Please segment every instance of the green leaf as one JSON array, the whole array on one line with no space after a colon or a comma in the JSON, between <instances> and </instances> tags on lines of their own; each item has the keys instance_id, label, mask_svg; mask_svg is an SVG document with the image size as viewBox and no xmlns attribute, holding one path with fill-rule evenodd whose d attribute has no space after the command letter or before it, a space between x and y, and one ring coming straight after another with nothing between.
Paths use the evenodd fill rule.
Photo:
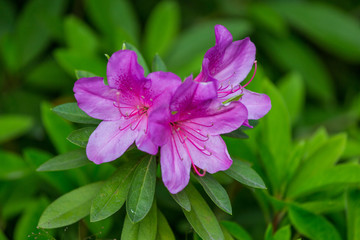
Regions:
<instances>
[{"instance_id":1,"label":"green leaf","mask_svg":"<svg viewBox=\"0 0 360 240\"><path fill-rule=\"evenodd\" d=\"M64 195L57 199L46 208L41 217L39 221L39 227L44 228L56 228L66 226L76 222L83 218L89 214L92 200L100 189L103 183L101 182L97 182L81 187L70 192Z\"/></svg>"},{"instance_id":2,"label":"green leaf","mask_svg":"<svg viewBox=\"0 0 360 240\"><path fill-rule=\"evenodd\" d=\"M274 240L290 240L291 238L291 230L290 225L285 225L287 226L282 227L277 231L276 232L273 237Z\"/></svg>"},{"instance_id":3,"label":"green leaf","mask_svg":"<svg viewBox=\"0 0 360 240\"><path fill-rule=\"evenodd\" d=\"M128 215L126 215L122 232L121 237L121 239L132 240L144 239L151 240L155 240L156 238L158 223L157 209L155 201L154 201L151 208L149 212L143 220L137 223L132 223L132 222Z\"/></svg>"},{"instance_id":4,"label":"green leaf","mask_svg":"<svg viewBox=\"0 0 360 240\"><path fill-rule=\"evenodd\" d=\"M341 198L331 199L327 199L315 201L308 201L299 205L303 208L314 213L318 214L325 213L338 212L344 210L344 197L339 197Z\"/></svg>"},{"instance_id":5,"label":"green leaf","mask_svg":"<svg viewBox=\"0 0 360 240\"><path fill-rule=\"evenodd\" d=\"M178 32L180 23L180 8L176 1L163 1L158 3L152 11L145 26L145 36L144 43L145 55L149 62L156 54L164 56L173 42Z\"/></svg>"},{"instance_id":6,"label":"green leaf","mask_svg":"<svg viewBox=\"0 0 360 240\"><path fill-rule=\"evenodd\" d=\"M70 16L65 19L64 24L66 41L69 47L73 50L85 55L90 55L95 54L99 44L98 40L94 32L80 19L74 16Z\"/></svg>"},{"instance_id":7,"label":"green leaf","mask_svg":"<svg viewBox=\"0 0 360 240\"><path fill-rule=\"evenodd\" d=\"M18 18L14 39L17 52L16 56L18 67L20 68L31 62L35 57L45 50L50 43L51 38L53 35L53 29L58 27L60 22L60 16L66 6L66 1L59 0L51 1L51 2L39 0L31 0L33 1L28 1L22 12Z\"/></svg>"},{"instance_id":8,"label":"green leaf","mask_svg":"<svg viewBox=\"0 0 360 240\"><path fill-rule=\"evenodd\" d=\"M240 240L252 240L251 236L247 233L245 229L236 223L235 222L227 221L221 221L221 224L229 231L231 235L235 237L235 239Z\"/></svg>"},{"instance_id":9,"label":"green leaf","mask_svg":"<svg viewBox=\"0 0 360 240\"><path fill-rule=\"evenodd\" d=\"M93 201L91 208L90 218L91 222L94 222L102 220L110 216L116 212L121 208L125 201L127 197L130 187L131 181L133 177L135 169L138 165L138 161L134 159L119 167L117 171L113 174L111 178L106 181L101 189Z\"/></svg>"},{"instance_id":10,"label":"green leaf","mask_svg":"<svg viewBox=\"0 0 360 240\"><path fill-rule=\"evenodd\" d=\"M328 221L324 217L314 214L303 209L299 207L293 205L289 207L289 216L291 221L295 227L300 233L309 238L313 240L342 240L338 232L334 226Z\"/></svg>"},{"instance_id":11,"label":"green leaf","mask_svg":"<svg viewBox=\"0 0 360 240\"><path fill-rule=\"evenodd\" d=\"M92 163L87 158L85 149L77 149L57 156L52 158L40 166L37 170L38 171L59 171L71 169L76 168L87 165L87 164Z\"/></svg>"},{"instance_id":12,"label":"green leaf","mask_svg":"<svg viewBox=\"0 0 360 240\"><path fill-rule=\"evenodd\" d=\"M175 240L175 238L174 234L165 217L158 208L157 217L157 233L156 240Z\"/></svg>"},{"instance_id":13,"label":"green leaf","mask_svg":"<svg viewBox=\"0 0 360 240\"><path fill-rule=\"evenodd\" d=\"M290 117L284 100L277 88L268 80L263 82L264 92L266 94L270 97L271 101L272 107L270 111L264 118L261 126L263 135L262 138L268 149L273 157L273 162L270 163L275 171L270 173L279 181L283 180L287 172L282 170L288 167L291 163L289 160L289 156L291 148L292 148L291 143L291 132ZM279 188L280 182L273 182L275 189Z\"/></svg>"},{"instance_id":14,"label":"green leaf","mask_svg":"<svg viewBox=\"0 0 360 240\"><path fill-rule=\"evenodd\" d=\"M224 172L228 175L233 178L237 181L241 183L250 187L263 189L267 189L263 181L259 175L246 163L239 160L234 159L232 164L230 168Z\"/></svg>"},{"instance_id":15,"label":"green leaf","mask_svg":"<svg viewBox=\"0 0 360 240\"><path fill-rule=\"evenodd\" d=\"M265 234L264 239L267 240L274 240L272 233L273 233L273 228L271 223L270 223L267 228L265 232Z\"/></svg>"},{"instance_id":16,"label":"green leaf","mask_svg":"<svg viewBox=\"0 0 360 240\"><path fill-rule=\"evenodd\" d=\"M152 66L152 72L156 72L160 71L167 72L167 68L161 57L157 54L156 53L153 59Z\"/></svg>"},{"instance_id":17,"label":"green leaf","mask_svg":"<svg viewBox=\"0 0 360 240\"><path fill-rule=\"evenodd\" d=\"M289 71L298 72L303 77L307 92L306 93L325 104L328 104L334 100L334 91L333 82L329 73L321 58L307 45L294 37L280 39L261 34L261 38L258 42L259 45L263 45L263 48L279 68L285 71ZM292 58L292 62L288 60ZM271 100L274 99L270 96Z\"/></svg>"},{"instance_id":18,"label":"green leaf","mask_svg":"<svg viewBox=\"0 0 360 240\"><path fill-rule=\"evenodd\" d=\"M346 143L346 134L340 134L335 136L330 139L324 144L302 164L301 168L299 168L297 172L289 186L288 192L288 196L294 196L296 192L300 193L301 189L306 189L310 187L309 183L304 180L307 180L314 176L319 175L322 171L331 167L338 161L340 157L344 150Z\"/></svg>"},{"instance_id":19,"label":"green leaf","mask_svg":"<svg viewBox=\"0 0 360 240\"><path fill-rule=\"evenodd\" d=\"M295 27L299 31L305 34L311 40L316 43L319 47L344 59L349 61L360 62L360 30L358 20L347 13L337 8L326 3L302 2L284 2L284 3L273 5L274 9L284 16L289 23Z\"/></svg>"},{"instance_id":20,"label":"green leaf","mask_svg":"<svg viewBox=\"0 0 360 240\"><path fill-rule=\"evenodd\" d=\"M353 240L360 239L360 227L359 229L360 223L360 189L356 188L358 189L353 189L348 191L347 193L346 200L346 205L347 225L347 230L348 240Z\"/></svg>"},{"instance_id":21,"label":"green leaf","mask_svg":"<svg viewBox=\"0 0 360 240\"><path fill-rule=\"evenodd\" d=\"M247 134L242 131L242 129L238 128L240 129L238 129L234 131L229 133L223 134L221 135L224 136L233 138L242 139L247 139L250 137Z\"/></svg>"},{"instance_id":22,"label":"green leaf","mask_svg":"<svg viewBox=\"0 0 360 240\"><path fill-rule=\"evenodd\" d=\"M22 115L4 115L0 116L0 143L2 143L10 140L20 136L24 134L30 130L33 125L33 119L30 117Z\"/></svg>"},{"instance_id":23,"label":"green leaf","mask_svg":"<svg viewBox=\"0 0 360 240\"><path fill-rule=\"evenodd\" d=\"M320 127L311 137L311 138L307 140L306 145L306 153L304 154L305 158L304 160L308 160L310 156L318 150L320 146L321 146L325 143L326 143L329 137L327 132L325 128L324 127Z\"/></svg>"},{"instance_id":24,"label":"green leaf","mask_svg":"<svg viewBox=\"0 0 360 240\"><path fill-rule=\"evenodd\" d=\"M1 229L0 230L0 240L8 240L8 239L5 235Z\"/></svg>"},{"instance_id":25,"label":"green leaf","mask_svg":"<svg viewBox=\"0 0 360 240\"><path fill-rule=\"evenodd\" d=\"M143 67L144 71L144 75L147 76L149 73L149 69L146 62L144 58L138 49L133 45L129 43L126 42L124 43L125 49L131 50L135 52L137 56L137 60L139 64Z\"/></svg>"},{"instance_id":26,"label":"green leaf","mask_svg":"<svg viewBox=\"0 0 360 240\"><path fill-rule=\"evenodd\" d=\"M127 213L130 219L134 224L140 221L146 216L150 209L152 205L154 198L156 178L156 163L155 158L151 156L146 158L142 160L140 164L137 168L133 177L129 193L127 197L126 206Z\"/></svg>"},{"instance_id":27,"label":"green leaf","mask_svg":"<svg viewBox=\"0 0 360 240\"><path fill-rule=\"evenodd\" d=\"M215 36L214 31L214 26L217 24L222 24L232 33L235 40L240 39L248 35L251 31L251 27L249 23L243 20L224 20L219 19L215 20L209 21L197 24L183 32L179 35L173 45L176 46L166 55L165 61L169 69L182 77L188 76L191 72L195 74L199 72L205 52L214 45ZM179 74L179 70L184 69L186 68L186 72L182 71L182 74Z\"/></svg>"},{"instance_id":28,"label":"green leaf","mask_svg":"<svg viewBox=\"0 0 360 240\"><path fill-rule=\"evenodd\" d=\"M52 106L48 103L44 101L41 105L41 113L42 121L47 133L48 134L58 153L64 153L76 148L75 146L66 140L66 138L74 129L72 125L71 125L63 119L58 116L51 111Z\"/></svg>"},{"instance_id":29,"label":"green leaf","mask_svg":"<svg viewBox=\"0 0 360 240\"><path fill-rule=\"evenodd\" d=\"M60 116L70 121L78 123L91 124L98 124L102 121L101 120L95 119L89 116L83 111L78 107L77 103L64 103L66 104L58 105L51 110Z\"/></svg>"},{"instance_id":30,"label":"green leaf","mask_svg":"<svg viewBox=\"0 0 360 240\"><path fill-rule=\"evenodd\" d=\"M137 44L139 35L139 24L136 18L136 15L129 1L107 0L100 1L96 0L86 0L86 11L93 23L98 29L104 33L109 40L114 50L122 48L118 45L121 44L125 41L130 43Z\"/></svg>"},{"instance_id":31,"label":"green leaf","mask_svg":"<svg viewBox=\"0 0 360 240\"><path fill-rule=\"evenodd\" d=\"M1 167L0 170L0 180L13 180L18 179L23 177L27 174L29 170L21 157L13 153L0 150Z\"/></svg>"},{"instance_id":32,"label":"green leaf","mask_svg":"<svg viewBox=\"0 0 360 240\"><path fill-rule=\"evenodd\" d=\"M175 194L170 194L177 203L184 209L189 212L191 209L191 204L189 199L185 190L183 190Z\"/></svg>"},{"instance_id":33,"label":"green leaf","mask_svg":"<svg viewBox=\"0 0 360 240\"><path fill-rule=\"evenodd\" d=\"M190 184L185 188L185 190L190 200L191 206L191 211L189 212L183 210L183 212L188 221L200 237L205 240L224 240L224 236L221 229L217 219L212 211L205 201L195 188Z\"/></svg>"},{"instance_id":34,"label":"green leaf","mask_svg":"<svg viewBox=\"0 0 360 240\"><path fill-rule=\"evenodd\" d=\"M234 238L232 236L223 225L220 225L222 231L224 235L224 240L234 240Z\"/></svg>"},{"instance_id":35,"label":"green leaf","mask_svg":"<svg viewBox=\"0 0 360 240\"><path fill-rule=\"evenodd\" d=\"M284 77L281 81L279 85L279 90L281 93L285 102L290 115L291 120L292 122L296 122L301 114L305 101L305 87L303 81L301 77L302 76L297 73L291 73Z\"/></svg>"},{"instance_id":36,"label":"green leaf","mask_svg":"<svg viewBox=\"0 0 360 240\"><path fill-rule=\"evenodd\" d=\"M95 77L96 75L90 72L81 70L75 70L75 74L77 79L84 78Z\"/></svg>"},{"instance_id":37,"label":"green leaf","mask_svg":"<svg viewBox=\"0 0 360 240\"><path fill-rule=\"evenodd\" d=\"M70 134L67 138L70 142L78 146L85 148L88 142L88 140L93 131L97 128L95 127L86 127L84 128L78 129L70 133Z\"/></svg>"},{"instance_id":38,"label":"green leaf","mask_svg":"<svg viewBox=\"0 0 360 240\"><path fill-rule=\"evenodd\" d=\"M343 187L347 185L356 184L360 184L360 165L357 165L350 163L346 164L341 164L323 171L316 174L311 177L306 177L306 184L299 185L297 188L288 193L289 198L294 198L308 194L326 187L333 185L338 186L337 188L333 188L333 190L338 189L339 187Z\"/></svg>"},{"instance_id":39,"label":"green leaf","mask_svg":"<svg viewBox=\"0 0 360 240\"><path fill-rule=\"evenodd\" d=\"M202 186L208 195L217 206L224 211L231 215L232 213L232 209L230 200L228 195L226 191L221 185L218 181L209 174L204 175L206 176L201 177L197 175L195 176L198 181Z\"/></svg>"},{"instance_id":40,"label":"green leaf","mask_svg":"<svg viewBox=\"0 0 360 240\"><path fill-rule=\"evenodd\" d=\"M105 59L101 58L91 55L91 56L80 53L71 49L56 49L54 52L54 56L59 65L69 74L72 76L74 75L74 70L81 70L94 73L96 76L105 77L106 75L106 63Z\"/></svg>"},{"instance_id":41,"label":"green leaf","mask_svg":"<svg viewBox=\"0 0 360 240\"><path fill-rule=\"evenodd\" d=\"M38 231L40 231L36 229L38 221L42 213L48 204L49 204L47 199L41 198L35 201L30 203L25 209L21 217L17 223L15 229L14 239L17 240L22 240L27 239L29 234L32 232Z\"/></svg>"}]
</instances>

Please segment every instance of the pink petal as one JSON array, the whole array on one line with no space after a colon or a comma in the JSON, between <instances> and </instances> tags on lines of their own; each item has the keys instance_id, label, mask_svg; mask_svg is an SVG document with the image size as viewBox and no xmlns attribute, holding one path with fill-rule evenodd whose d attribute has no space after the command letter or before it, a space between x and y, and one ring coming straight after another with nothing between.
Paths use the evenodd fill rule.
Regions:
<instances>
[{"instance_id":1,"label":"pink petal","mask_svg":"<svg viewBox=\"0 0 360 240\"><path fill-rule=\"evenodd\" d=\"M232 102L226 106L217 101L213 101L213 102L206 112L200 117L188 120L189 125L195 129L201 130L203 134L218 135L226 133L231 132L239 128L248 118L248 113L246 107L242 103L238 102Z\"/></svg>"},{"instance_id":2,"label":"pink petal","mask_svg":"<svg viewBox=\"0 0 360 240\"><path fill-rule=\"evenodd\" d=\"M134 141L138 135L138 131L132 131L129 127L124 130L119 129L128 125L134 119L122 119L115 121L105 121L101 122L94 132L90 135L89 141L86 148L87 155L90 160L97 164L112 161L121 156L128 148Z\"/></svg>"},{"instance_id":3,"label":"pink petal","mask_svg":"<svg viewBox=\"0 0 360 240\"><path fill-rule=\"evenodd\" d=\"M231 166L232 162L227 149L226 145L220 136L209 136L209 139L205 142L199 141L195 142L196 140L192 139L192 141L195 143L193 144L186 139L188 149L189 149L192 158L196 166L210 173L215 173L215 172L227 170ZM200 151L197 147L198 147L203 148L204 144L207 147L205 152ZM195 144L198 146L196 147L193 145Z\"/></svg>"},{"instance_id":4,"label":"pink petal","mask_svg":"<svg viewBox=\"0 0 360 240\"><path fill-rule=\"evenodd\" d=\"M79 107L90 116L98 119L107 120L118 120L121 116L118 111L114 104L117 100L117 90L105 85L102 78L98 77L91 77L89 78L82 78L76 81L73 90Z\"/></svg>"},{"instance_id":5,"label":"pink petal","mask_svg":"<svg viewBox=\"0 0 360 240\"><path fill-rule=\"evenodd\" d=\"M261 118L268 113L271 108L271 101L269 97L265 94L261 94L244 89L243 92L244 94L239 101L245 105L248 111L248 119L257 119Z\"/></svg>"},{"instance_id":6,"label":"pink petal","mask_svg":"<svg viewBox=\"0 0 360 240\"><path fill-rule=\"evenodd\" d=\"M138 136L135 142L139 150L146 152L153 155L156 155L158 151L158 146L153 143L150 137L150 132L149 134L147 123L148 125L148 119L146 118L147 119L143 119L137 128L139 133L138 132Z\"/></svg>"},{"instance_id":7,"label":"pink petal","mask_svg":"<svg viewBox=\"0 0 360 240\"><path fill-rule=\"evenodd\" d=\"M170 119L170 114L168 104L166 101L162 106L157 108L149 114L148 123L149 133L153 143L159 146L163 146L165 144L169 141L171 136Z\"/></svg>"},{"instance_id":8,"label":"pink petal","mask_svg":"<svg viewBox=\"0 0 360 240\"><path fill-rule=\"evenodd\" d=\"M218 45L222 47L223 48L227 47L228 45L232 43L233 39L232 35L231 34L224 26L220 25L216 25L215 27L215 31L216 45Z\"/></svg>"},{"instance_id":9,"label":"pink petal","mask_svg":"<svg viewBox=\"0 0 360 240\"><path fill-rule=\"evenodd\" d=\"M160 164L161 162L162 179L165 185L171 194L175 194L179 192L185 188L189 181L190 177L191 162L184 159L180 159L174 144L173 140L168 142L168 143L161 147ZM179 144L179 141L176 142Z\"/></svg>"}]
</instances>

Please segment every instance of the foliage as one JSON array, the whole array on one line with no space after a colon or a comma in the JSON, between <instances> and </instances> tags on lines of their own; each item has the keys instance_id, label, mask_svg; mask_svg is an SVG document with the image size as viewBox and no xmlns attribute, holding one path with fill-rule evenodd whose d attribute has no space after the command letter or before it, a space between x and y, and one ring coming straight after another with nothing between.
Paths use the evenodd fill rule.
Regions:
<instances>
[{"instance_id":1,"label":"foliage","mask_svg":"<svg viewBox=\"0 0 360 240\"><path fill-rule=\"evenodd\" d=\"M0 144L0 157L2 164L0 171L0 239L154 239L260 239L273 240L312 239L316 240L341 239L355 240L360 238L360 161L360 112L359 77L360 52L359 3L298 1L291 3L280 1L211 1L195 3L188 1L105 1L27 0L21 7L14 4L19 1L0 0ZM215 24L222 24L231 31L235 40L250 36L257 47L258 72L249 86L251 90L268 94L272 101L272 110L251 129L244 128L223 137L234 160L232 167L225 172L203 177L192 176L190 185L183 191L172 196L163 185L158 160L135 149L130 149L115 162L96 165L87 160L84 148L90 135L100 121L88 116L78 108L73 97L72 87L76 79L95 75L106 77L107 56L124 47L142 54L139 60L146 71L171 71L182 77L199 73L204 52L214 44L213 29Z\"/></svg>"}]
</instances>

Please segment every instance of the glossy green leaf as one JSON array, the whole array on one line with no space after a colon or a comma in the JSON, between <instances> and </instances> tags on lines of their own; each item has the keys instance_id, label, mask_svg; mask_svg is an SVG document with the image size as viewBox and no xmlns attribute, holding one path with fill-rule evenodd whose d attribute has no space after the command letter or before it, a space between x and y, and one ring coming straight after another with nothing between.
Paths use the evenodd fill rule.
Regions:
<instances>
[{"instance_id":1,"label":"glossy green leaf","mask_svg":"<svg viewBox=\"0 0 360 240\"><path fill-rule=\"evenodd\" d=\"M87 78L96 76L96 75L90 72L81 70L75 70L75 74L77 79L83 78Z\"/></svg>"},{"instance_id":2,"label":"glossy green leaf","mask_svg":"<svg viewBox=\"0 0 360 240\"><path fill-rule=\"evenodd\" d=\"M84 128L78 129L70 133L70 134L67 138L70 142L78 146L85 148L88 142L88 140L93 131L97 128L95 127L86 127Z\"/></svg>"},{"instance_id":3,"label":"glossy green leaf","mask_svg":"<svg viewBox=\"0 0 360 240\"><path fill-rule=\"evenodd\" d=\"M175 194L170 194L173 198L181 207L187 211L190 211L191 209L191 204L189 199L185 190L183 190Z\"/></svg>"},{"instance_id":4,"label":"glossy green leaf","mask_svg":"<svg viewBox=\"0 0 360 240\"><path fill-rule=\"evenodd\" d=\"M91 124L98 124L102 121L101 120L95 119L89 116L83 111L78 107L77 103L64 103L66 104L58 105L51 110L60 116L70 121L78 123Z\"/></svg>"},{"instance_id":5,"label":"glossy green leaf","mask_svg":"<svg viewBox=\"0 0 360 240\"><path fill-rule=\"evenodd\" d=\"M57 199L47 207L40 218L38 226L42 228L56 228L66 226L76 222L88 215L90 213L90 209L91 203L93 199L104 183L98 182L81 187L70 192L64 195Z\"/></svg>"},{"instance_id":6,"label":"glossy green leaf","mask_svg":"<svg viewBox=\"0 0 360 240\"><path fill-rule=\"evenodd\" d=\"M157 209L156 204L154 201L150 210L146 216L146 217L141 220L140 222L136 223L132 223L128 215L126 215L122 232L121 237L121 239L132 240L144 239L149 240L155 240L157 235L158 222Z\"/></svg>"},{"instance_id":7,"label":"glossy green leaf","mask_svg":"<svg viewBox=\"0 0 360 240\"><path fill-rule=\"evenodd\" d=\"M339 197L341 198L331 199L327 199L315 201L308 201L301 204L300 206L305 209L314 213L319 214L325 213L338 212L344 210L344 197Z\"/></svg>"},{"instance_id":8,"label":"glossy green leaf","mask_svg":"<svg viewBox=\"0 0 360 240\"><path fill-rule=\"evenodd\" d=\"M228 221L221 221L221 223L230 233L235 239L240 240L252 240L251 236L247 232L245 229L238 224L234 222Z\"/></svg>"},{"instance_id":9,"label":"glossy green leaf","mask_svg":"<svg viewBox=\"0 0 360 240\"><path fill-rule=\"evenodd\" d=\"M74 130L73 126L60 117L55 114L55 113L51 111L52 106L46 102L41 103L41 113L42 121L47 133L49 136L58 153L64 153L76 148L75 146L66 140L66 137Z\"/></svg>"},{"instance_id":10,"label":"glossy green leaf","mask_svg":"<svg viewBox=\"0 0 360 240\"><path fill-rule=\"evenodd\" d=\"M144 58L138 49L133 45L129 43L126 42L124 43L125 49L131 50L135 52L137 56L137 60L139 64L143 67L144 71L144 74L146 77L149 73L149 69L147 64Z\"/></svg>"},{"instance_id":11,"label":"glossy green leaf","mask_svg":"<svg viewBox=\"0 0 360 240\"><path fill-rule=\"evenodd\" d=\"M298 197L302 195L308 194L326 187L333 185L343 186L353 184L360 184L360 165L357 165L350 163L346 164L341 164L323 171L316 174L311 177L306 178L306 184L299 185L296 189L292 188L292 191L288 193L288 196L292 198Z\"/></svg>"},{"instance_id":12,"label":"glossy green leaf","mask_svg":"<svg viewBox=\"0 0 360 240\"><path fill-rule=\"evenodd\" d=\"M186 68L188 70L183 74L179 74L181 78L190 75L188 74L199 72L200 70L204 54L209 48L213 46L215 41L214 26L217 24L222 24L232 33L235 40L241 39L249 34L251 30L251 25L247 22L243 20L224 20L216 19L218 20L207 21L193 26L179 35L174 43L174 47L165 58L168 68L178 74L178 70Z\"/></svg>"},{"instance_id":13,"label":"glossy green leaf","mask_svg":"<svg viewBox=\"0 0 360 240\"><path fill-rule=\"evenodd\" d=\"M267 189L263 181L259 175L246 163L239 160L233 159L233 163L229 169L225 171L226 174L234 179L239 182L250 187L263 189Z\"/></svg>"},{"instance_id":14,"label":"glossy green leaf","mask_svg":"<svg viewBox=\"0 0 360 240\"><path fill-rule=\"evenodd\" d=\"M292 182L290 183L288 191L288 196L294 196L296 192L300 193L301 189L307 189L312 186L305 180L311 179L314 176L318 176L322 171L331 167L338 161L341 155L344 150L346 142L346 135L340 134L335 136L330 139L324 144L313 154L310 157L307 161L303 163L301 167L294 177Z\"/></svg>"},{"instance_id":15,"label":"glossy green leaf","mask_svg":"<svg viewBox=\"0 0 360 240\"><path fill-rule=\"evenodd\" d=\"M167 72L167 68L164 62L161 57L157 54L155 54L155 55L152 62L152 72L163 71L163 72Z\"/></svg>"},{"instance_id":16,"label":"glossy green leaf","mask_svg":"<svg viewBox=\"0 0 360 240\"><path fill-rule=\"evenodd\" d=\"M38 223L38 219L39 219L42 213L48 204L48 200L44 199L45 198L40 198L35 201L30 203L25 209L21 217L17 223L15 229L14 240L22 240L27 239L29 234L33 232L40 232L38 231L40 230L36 229Z\"/></svg>"},{"instance_id":17,"label":"glossy green leaf","mask_svg":"<svg viewBox=\"0 0 360 240\"><path fill-rule=\"evenodd\" d=\"M342 239L339 234L335 227L328 221L323 217L307 211L299 207L295 206L290 206L289 211L289 216L292 223L299 232L312 240L340 240Z\"/></svg>"},{"instance_id":18,"label":"glossy green leaf","mask_svg":"<svg viewBox=\"0 0 360 240\"><path fill-rule=\"evenodd\" d=\"M273 165L275 172L271 172L271 175L279 181L285 178L286 172L282 170L287 167L291 164L288 160L291 148L292 148L291 133L290 116L285 102L278 89L268 80L263 82L264 92L266 94L270 97L271 101L272 107L270 111L264 118L261 125L263 134L262 138L264 143L267 147L273 157L273 161L270 163L263 163ZM280 182L274 181L274 187L275 189L279 187Z\"/></svg>"},{"instance_id":19,"label":"glossy green leaf","mask_svg":"<svg viewBox=\"0 0 360 240\"><path fill-rule=\"evenodd\" d=\"M0 150L1 167L0 170L0 180L13 180L18 179L23 177L27 174L29 170L28 170L26 165L22 158L16 154L13 153Z\"/></svg>"},{"instance_id":20,"label":"glossy green leaf","mask_svg":"<svg viewBox=\"0 0 360 240\"><path fill-rule=\"evenodd\" d=\"M2 143L8 141L12 139L20 136L28 132L33 125L33 120L31 117L22 115L4 115L0 116L0 143Z\"/></svg>"},{"instance_id":21,"label":"glossy green leaf","mask_svg":"<svg viewBox=\"0 0 360 240\"><path fill-rule=\"evenodd\" d=\"M194 187L190 183L185 189L190 201L191 205L191 211L189 212L183 210L183 212L188 221L196 232L202 239L207 240L223 240L224 236L220 227L219 223L214 214L210 208L205 201Z\"/></svg>"},{"instance_id":22,"label":"glossy green leaf","mask_svg":"<svg viewBox=\"0 0 360 240\"><path fill-rule=\"evenodd\" d=\"M71 151L54 157L49 160L40 166L38 167L37 171L59 171L71 169L80 167L91 163L91 161L87 158L85 149L78 149Z\"/></svg>"},{"instance_id":23,"label":"glossy green leaf","mask_svg":"<svg viewBox=\"0 0 360 240\"><path fill-rule=\"evenodd\" d=\"M360 227L360 189L356 188L358 189L351 189L347 192L346 201L347 226L347 230L348 240L355 240L360 238L360 230L359 225Z\"/></svg>"},{"instance_id":24,"label":"glossy green leaf","mask_svg":"<svg viewBox=\"0 0 360 240\"><path fill-rule=\"evenodd\" d=\"M325 3L305 2L284 2L284 3L273 5L274 9L276 10L288 20L290 24L294 26L298 30L306 35L321 48L342 58L349 61L360 62L360 29L358 20L345 12L342 11L340 7L335 7Z\"/></svg>"},{"instance_id":25,"label":"glossy green leaf","mask_svg":"<svg viewBox=\"0 0 360 240\"><path fill-rule=\"evenodd\" d=\"M264 49L279 68L285 71L289 71L298 72L303 77L307 92L305 92L314 98L326 104L333 101L335 96L333 83L325 65L322 60L311 48L295 38L287 38L281 39L275 38L265 35L261 35L260 39L258 42L259 45L263 45ZM271 100L274 99L270 96Z\"/></svg>"},{"instance_id":26,"label":"glossy green leaf","mask_svg":"<svg viewBox=\"0 0 360 240\"><path fill-rule=\"evenodd\" d=\"M287 226L282 227L278 230L276 232L273 237L274 240L291 240L291 230L290 225L285 225Z\"/></svg>"},{"instance_id":27,"label":"glossy green leaf","mask_svg":"<svg viewBox=\"0 0 360 240\"><path fill-rule=\"evenodd\" d=\"M226 191L222 186L212 175L208 174L204 175L206 176L201 177L197 175L195 176L198 181L202 186L208 195L217 206L229 214L232 214L232 209L230 200L228 195Z\"/></svg>"},{"instance_id":28,"label":"glossy green leaf","mask_svg":"<svg viewBox=\"0 0 360 240\"><path fill-rule=\"evenodd\" d=\"M157 233L156 240L175 240L175 238L174 234L165 217L158 208L157 215Z\"/></svg>"},{"instance_id":29,"label":"glossy green leaf","mask_svg":"<svg viewBox=\"0 0 360 240\"><path fill-rule=\"evenodd\" d=\"M234 240L234 239L230 233L228 231L223 225L220 225L222 231L224 236L224 240Z\"/></svg>"},{"instance_id":30,"label":"glossy green leaf","mask_svg":"<svg viewBox=\"0 0 360 240\"><path fill-rule=\"evenodd\" d=\"M128 216L133 223L136 223L140 221L146 216L150 209L152 205L154 198L156 178L156 163L155 158L151 156L143 159L135 171L134 176L132 180L130 190L126 202L126 208Z\"/></svg>"},{"instance_id":31,"label":"glossy green leaf","mask_svg":"<svg viewBox=\"0 0 360 240\"><path fill-rule=\"evenodd\" d=\"M163 1L158 3L151 13L145 27L145 32L144 47L145 51L144 53L146 57L149 61L158 53L162 57L166 53L173 42L177 34L179 29L180 19L180 8L176 1Z\"/></svg>"},{"instance_id":32,"label":"glossy green leaf","mask_svg":"<svg viewBox=\"0 0 360 240\"><path fill-rule=\"evenodd\" d=\"M307 140L306 145L306 151L304 155L306 161L310 159L309 157L313 155L322 145L326 143L329 138L328 134L325 128L324 127L320 127L311 137L311 138Z\"/></svg>"},{"instance_id":33,"label":"glossy green leaf","mask_svg":"<svg viewBox=\"0 0 360 240\"><path fill-rule=\"evenodd\" d=\"M90 55L95 53L98 47L98 41L96 36L94 32L82 20L74 16L70 16L65 19L64 24L66 41L69 47L73 50L85 55Z\"/></svg>"},{"instance_id":34,"label":"glossy green leaf","mask_svg":"<svg viewBox=\"0 0 360 240\"><path fill-rule=\"evenodd\" d=\"M285 102L292 121L292 122L296 122L301 114L305 101L305 87L302 79L300 74L295 73L291 73L283 78L280 83L279 86L279 90L282 95Z\"/></svg>"},{"instance_id":35,"label":"glossy green leaf","mask_svg":"<svg viewBox=\"0 0 360 240\"><path fill-rule=\"evenodd\" d=\"M94 56L85 55L71 49L55 49L54 56L59 65L69 74L74 77L74 70L81 70L94 73L96 76L105 77L106 75L106 63L107 63L106 59L101 58Z\"/></svg>"},{"instance_id":36,"label":"glossy green leaf","mask_svg":"<svg viewBox=\"0 0 360 240\"><path fill-rule=\"evenodd\" d=\"M110 216L119 210L125 202L130 188L131 181L133 177L135 169L138 165L138 161L135 159L119 167L117 171L106 181L101 189L93 201L91 208L90 218L91 222L99 221L104 219Z\"/></svg>"},{"instance_id":37,"label":"glossy green leaf","mask_svg":"<svg viewBox=\"0 0 360 240\"><path fill-rule=\"evenodd\" d=\"M101 1L95 0L86 0L86 10L90 18L96 27L105 34L113 46L114 50L118 50L120 47L116 44L121 44L125 41L135 44L138 42L139 28L139 24L137 20L133 9L129 1L125 0L120 1L116 0L105 0Z\"/></svg>"}]
</instances>

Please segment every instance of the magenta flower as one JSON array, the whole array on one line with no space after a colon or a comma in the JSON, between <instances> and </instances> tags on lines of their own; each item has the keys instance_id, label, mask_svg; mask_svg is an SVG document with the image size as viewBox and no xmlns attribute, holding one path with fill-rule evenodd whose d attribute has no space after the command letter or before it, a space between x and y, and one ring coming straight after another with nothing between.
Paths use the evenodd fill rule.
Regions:
<instances>
[{"instance_id":1,"label":"magenta flower","mask_svg":"<svg viewBox=\"0 0 360 240\"><path fill-rule=\"evenodd\" d=\"M255 62L255 68L254 75L256 70L256 65L255 56L256 50L255 45L251 42L249 38L233 42L233 38L230 32L222 25L216 25L215 28L216 43L214 47L210 48L205 54L202 66L202 71L195 79L195 81L204 82L216 80L217 84L218 99L223 102L231 97L243 94L239 101L245 105L248 111L248 119L258 119L264 116L271 108L271 103L270 98L266 95L253 92L245 89L245 88L252 80L254 76L251 79L248 83L242 86L240 84L246 77L252 68L252 67ZM246 120L245 125L248 124Z\"/></svg>"},{"instance_id":2,"label":"magenta flower","mask_svg":"<svg viewBox=\"0 0 360 240\"><path fill-rule=\"evenodd\" d=\"M112 55L108 62L107 69L107 78L109 85L104 84L103 78L99 77L82 78L76 81L74 88L75 96L79 107L90 116L99 119L103 120L92 134L89 139L86 150L88 158L95 163L98 164L111 161L119 157L127 150L129 146L135 142L139 149L150 154L156 154L158 147L151 140L148 129L148 116L156 107L164 102L169 100L172 94L181 83L181 79L173 73L158 72L150 73L145 79L143 68L138 64L136 53L129 50L120 50Z\"/></svg>"},{"instance_id":3,"label":"magenta flower","mask_svg":"<svg viewBox=\"0 0 360 240\"><path fill-rule=\"evenodd\" d=\"M182 190L189 182L191 165L197 174L201 176L206 172L213 173L228 169L232 163L225 144L220 135L221 134L233 131L240 127L247 118L247 109L241 102L233 102L226 106L222 105L217 99L217 91L215 82L194 82L190 76L183 84L179 86L169 102L164 102L163 106L160 107L149 115L149 130L151 138L155 144L161 146L161 151L160 158L163 182L170 192L174 194ZM203 173L199 172L198 168L203 169Z\"/></svg>"}]
</instances>

